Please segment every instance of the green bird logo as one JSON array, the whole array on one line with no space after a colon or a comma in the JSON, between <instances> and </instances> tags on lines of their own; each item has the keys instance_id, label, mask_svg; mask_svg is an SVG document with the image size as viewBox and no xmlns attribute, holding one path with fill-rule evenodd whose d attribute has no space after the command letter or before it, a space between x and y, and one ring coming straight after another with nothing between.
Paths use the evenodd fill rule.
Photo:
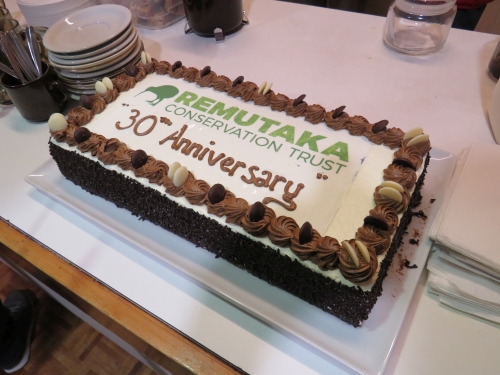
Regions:
<instances>
[{"instance_id":1,"label":"green bird logo","mask_svg":"<svg viewBox=\"0 0 500 375\"><path fill-rule=\"evenodd\" d=\"M150 92L156 95L156 98L152 100L147 100L147 102L154 106L160 103L162 100L174 97L175 96L179 93L179 91L175 86L167 85L163 85L165 86L152 87L148 87L145 91L141 92L134 96L137 96L145 92Z\"/></svg>"}]
</instances>

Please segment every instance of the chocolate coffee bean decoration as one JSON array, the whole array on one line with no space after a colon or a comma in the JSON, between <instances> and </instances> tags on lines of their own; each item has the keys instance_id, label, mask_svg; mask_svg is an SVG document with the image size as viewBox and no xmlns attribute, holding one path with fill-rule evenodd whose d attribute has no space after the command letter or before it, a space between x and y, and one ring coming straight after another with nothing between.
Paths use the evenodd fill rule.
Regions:
<instances>
[{"instance_id":1,"label":"chocolate coffee bean decoration","mask_svg":"<svg viewBox=\"0 0 500 375\"><path fill-rule=\"evenodd\" d=\"M303 101L306 96L307 95L303 94L301 95L294 100L293 105L294 107L298 105Z\"/></svg>"},{"instance_id":2,"label":"chocolate coffee bean decoration","mask_svg":"<svg viewBox=\"0 0 500 375\"><path fill-rule=\"evenodd\" d=\"M346 107L347 106L341 106L337 108L336 108L333 113L332 115L332 119L335 119L339 117L343 112Z\"/></svg>"},{"instance_id":3,"label":"chocolate coffee bean decoration","mask_svg":"<svg viewBox=\"0 0 500 375\"><path fill-rule=\"evenodd\" d=\"M368 216L364 218L364 224L367 225L371 225L384 231L387 231L389 228L387 221L383 220L383 219L372 216Z\"/></svg>"},{"instance_id":4,"label":"chocolate coffee bean decoration","mask_svg":"<svg viewBox=\"0 0 500 375\"><path fill-rule=\"evenodd\" d=\"M382 120L378 122L372 125L372 132L375 134L385 130L389 122L388 120Z\"/></svg>"},{"instance_id":5,"label":"chocolate coffee bean decoration","mask_svg":"<svg viewBox=\"0 0 500 375\"><path fill-rule=\"evenodd\" d=\"M172 72L174 72L174 71L182 66L182 62L180 61L176 61L172 66Z\"/></svg>"},{"instance_id":6,"label":"chocolate coffee bean decoration","mask_svg":"<svg viewBox=\"0 0 500 375\"><path fill-rule=\"evenodd\" d=\"M128 65L125 69L124 72L127 76L134 77L138 74L138 70L136 66L134 64L130 64L132 65Z\"/></svg>"},{"instance_id":7,"label":"chocolate coffee bean decoration","mask_svg":"<svg viewBox=\"0 0 500 375\"><path fill-rule=\"evenodd\" d=\"M137 169L145 165L148 159L148 156L145 151L139 149L139 150L134 151L134 152L131 157L131 163L134 168Z\"/></svg>"},{"instance_id":8,"label":"chocolate coffee bean decoration","mask_svg":"<svg viewBox=\"0 0 500 375\"><path fill-rule=\"evenodd\" d=\"M205 66L201 72L200 73L200 77L204 77L205 76L211 72L211 67L209 66Z\"/></svg>"},{"instance_id":9,"label":"chocolate coffee bean decoration","mask_svg":"<svg viewBox=\"0 0 500 375\"><path fill-rule=\"evenodd\" d=\"M208 193L208 198L211 204L215 204L220 202L224 199L226 194L226 190L222 184L217 183L211 187Z\"/></svg>"},{"instance_id":10,"label":"chocolate coffee bean decoration","mask_svg":"<svg viewBox=\"0 0 500 375\"><path fill-rule=\"evenodd\" d=\"M235 86L240 84L244 81L244 77L243 76L239 76L233 81L232 86L232 87L236 87Z\"/></svg>"},{"instance_id":11,"label":"chocolate coffee bean decoration","mask_svg":"<svg viewBox=\"0 0 500 375\"><path fill-rule=\"evenodd\" d=\"M84 94L80 96L79 100L79 104L84 108L90 110L92 110L92 102L90 97Z\"/></svg>"},{"instance_id":12,"label":"chocolate coffee bean decoration","mask_svg":"<svg viewBox=\"0 0 500 375\"><path fill-rule=\"evenodd\" d=\"M313 230L312 226L309 222L305 222L302 226L299 233L299 243L301 244L305 244L309 242L313 239Z\"/></svg>"},{"instance_id":13,"label":"chocolate coffee bean decoration","mask_svg":"<svg viewBox=\"0 0 500 375\"><path fill-rule=\"evenodd\" d=\"M265 205L260 202L255 202L251 207L249 213L249 218L251 222L256 222L260 221L264 217L265 211Z\"/></svg>"},{"instance_id":14,"label":"chocolate coffee bean decoration","mask_svg":"<svg viewBox=\"0 0 500 375\"><path fill-rule=\"evenodd\" d=\"M77 143L81 143L86 141L90 138L91 134L91 133L87 128L83 127L78 127L74 132L74 138Z\"/></svg>"},{"instance_id":15,"label":"chocolate coffee bean decoration","mask_svg":"<svg viewBox=\"0 0 500 375\"><path fill-rule=\"evenodd\" d=\"M416 171L416 169L414 165L409 161L405 159L394 159L392 163L392 164L410 168L415 171Z\"/></svg>"}]
</instances>

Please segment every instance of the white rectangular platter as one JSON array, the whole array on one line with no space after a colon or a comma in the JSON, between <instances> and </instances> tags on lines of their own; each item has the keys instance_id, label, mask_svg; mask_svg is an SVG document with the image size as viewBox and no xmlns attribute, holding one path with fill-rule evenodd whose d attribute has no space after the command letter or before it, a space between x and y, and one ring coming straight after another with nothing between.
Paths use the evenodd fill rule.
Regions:
<instances>
[{"instance_id":1,"label":"white rectangular platter","mask_svg":"<svg viewBox=\"0 0 500 375\"><path fill-rule=\"evenodd\" d=\"M449 182L455 166L455 156L445 151L434 148L431 152L431 160L422 193L423 199L421 208L427 216L427 220L415 217L404 239L405 245L397 253L384 284L384 290L369 318L361 328L355 328L280 289L274 287L221 259L216 259L213 254L201 248L196 248L193 244L148 222L140 221L129 213L98 197L91 195L64 178L53 161L49 160L26 177L26 181L43 193L94 222L101 227L152 256L161 264L179 271L187 278L200 284L226 301L242 309L286 335L290 335L304 343L310 350L319 351L339 361L356 372L367 375L382 374L402 324L421 274L424 268L431 244L427 234L429 227L439 208L443 192ZM417 268L406 269L403 264L406 260ZM409 244L410 238L420 239L418 245Z\"/></svg>"}]
</instances>

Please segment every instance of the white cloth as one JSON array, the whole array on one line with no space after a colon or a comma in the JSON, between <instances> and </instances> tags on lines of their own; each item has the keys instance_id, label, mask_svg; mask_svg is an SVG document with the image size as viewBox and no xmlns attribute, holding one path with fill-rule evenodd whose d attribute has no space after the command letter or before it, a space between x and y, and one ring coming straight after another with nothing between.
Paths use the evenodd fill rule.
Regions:
<instances>
[{"instance_id":1,"label":"white cloth","mask_svg":"<svg viewBox=\"0 0 500 375\"><path fill-rule=\"evenodd\" d=\"M428 283L429 291L439 295L440 302L463 312L500 324L500 244L498 240L500 229L500 145L491 145L475 144L463 151L458 157L456 169L445 194L441 208L430 230L430 237L435 240L434 251L428 263L429 275Z\"/></svg>"}]
</instances>

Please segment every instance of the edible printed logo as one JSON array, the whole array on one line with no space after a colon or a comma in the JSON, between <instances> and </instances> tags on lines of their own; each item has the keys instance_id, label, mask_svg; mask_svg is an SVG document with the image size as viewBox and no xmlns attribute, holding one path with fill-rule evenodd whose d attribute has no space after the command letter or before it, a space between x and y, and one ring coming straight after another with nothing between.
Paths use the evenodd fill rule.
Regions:
<instances>
[{"instance_id":1,"label":"edible printed logo","mask_svg":"<svg viewBox=\"0 0 500 375\"><path fill-rule=\"evenodd\" d=\"M179 92L178 88L174 86L169 85L165 85L163 86L153 87L149 87L145 90L142 92L138 93L135 97L146 92L150 92L156 95L156 98L152 100L145 100L153 106L155 106L165 99L168 99L173 97L177 95Z\"/></svg>"}]
</instances>

